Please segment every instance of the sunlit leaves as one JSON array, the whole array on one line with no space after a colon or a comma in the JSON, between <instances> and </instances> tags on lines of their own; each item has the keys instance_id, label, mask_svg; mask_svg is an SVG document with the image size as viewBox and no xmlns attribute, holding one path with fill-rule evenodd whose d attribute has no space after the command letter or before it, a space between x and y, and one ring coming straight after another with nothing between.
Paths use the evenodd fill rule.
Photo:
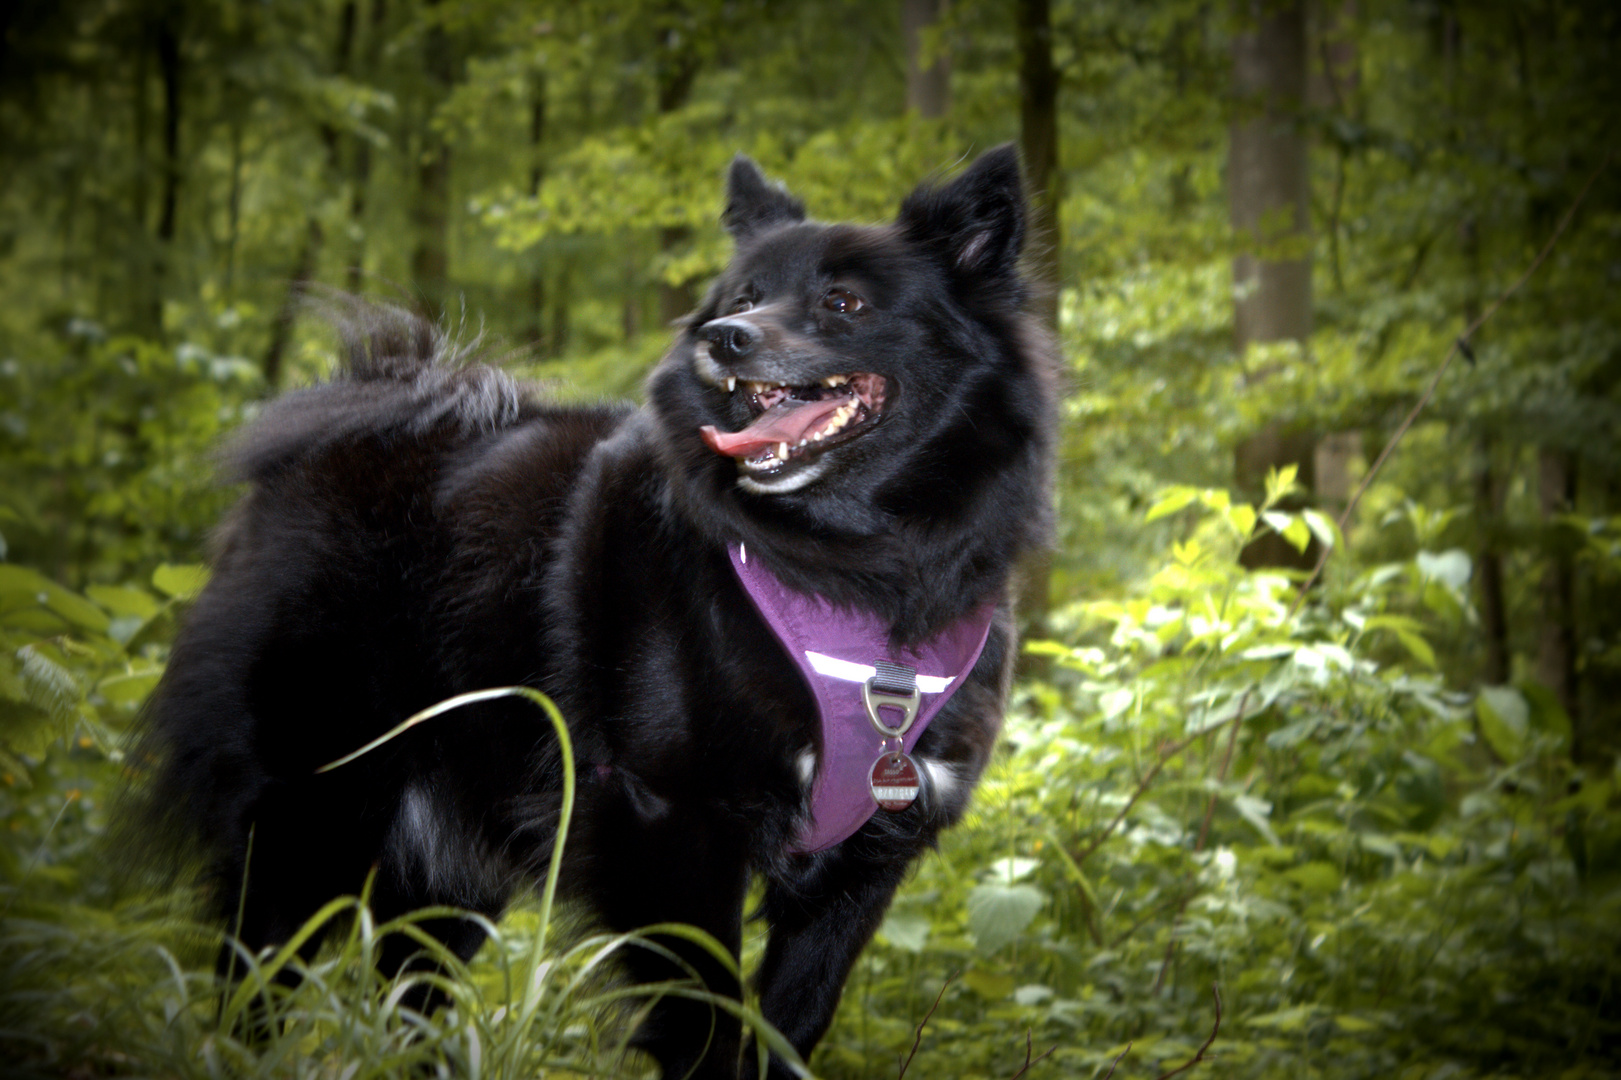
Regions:
<instances>
[{"instance_id":1,"label":"sunlit leaves","mask_svg":"<svg viewBox=\"0 0 1621 1080\"><path fill-rule=\"evenodd\" d=\"M1476 713L1484 736L1489 744L1503 761L1517 761L1523 752L1529 729L1530 710L1524 697L1512 687L1480 687L1476 700Z\"/></svg>"},{"instance_id":2,"label":"sunlit leaves","mask_svg":"<svg viewBox=\"0 0 1621 1080\"><path fill-rule=\"evenodd\" d=\"M172 598L179 600L189 600L201 591L209 576L207 569L199 565L175 565L166 563L157 567L152 576L153 586Z\"/></svg>"}]
</instances>

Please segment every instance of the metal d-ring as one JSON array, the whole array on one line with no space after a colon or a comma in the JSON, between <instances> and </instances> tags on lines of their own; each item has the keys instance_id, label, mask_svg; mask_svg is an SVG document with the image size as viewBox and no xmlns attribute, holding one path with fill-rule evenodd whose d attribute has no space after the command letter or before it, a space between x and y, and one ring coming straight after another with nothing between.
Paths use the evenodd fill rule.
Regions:
<instances>
[{"instance_id":1,"label":"metal d-ring","mask_svg":"<svg viewBox=\"0 0 1621 1080\"><path fill-rule=\"evenodd\" d=\"M877 689L874 685L875 678L869 678L862 685L862 695L867 714L873 726L881 735L891 739L900 739L912 725L916 718L920 703L920 694L915 685L908 696ZM898 726L892 727L885 724L877 710L884 706L900 709L904 717Z\"/></svg>"}]
</instances>

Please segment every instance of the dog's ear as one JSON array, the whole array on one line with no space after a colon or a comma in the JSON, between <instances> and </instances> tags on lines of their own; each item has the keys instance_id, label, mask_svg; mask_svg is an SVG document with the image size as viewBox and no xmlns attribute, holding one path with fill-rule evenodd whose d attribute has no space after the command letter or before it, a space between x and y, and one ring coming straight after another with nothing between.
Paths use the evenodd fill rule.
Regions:
<instances>
[{"instance_id":1,"label":"dog's ear","mask_svg":"<svg viewBox=\"0 0 1621 1080\"><path fill-rule=\"evenodd\" d=\"M727 179L727 204L722 216L723 223L737 242L770 226L802 221L805 217L804 206L781 186L768 181L755 163L745 155L739 154L732 160Z\"/></svg>"},{"instance_id":2,"label":"dog's ear","mask_svg":"<svg viewBox=\"0 0 1621 1080\"><path fill-rule=\"evenodd\" d=\"M1012 144L1005 144L982 154L968 169L950 183L937 187L922 185L903 202L897 223L909 238L937 254L953 274L976 277L1013 275L1022 249L1025 229L1025 202L1017 153Z\"/></svg>"}]
</instances>

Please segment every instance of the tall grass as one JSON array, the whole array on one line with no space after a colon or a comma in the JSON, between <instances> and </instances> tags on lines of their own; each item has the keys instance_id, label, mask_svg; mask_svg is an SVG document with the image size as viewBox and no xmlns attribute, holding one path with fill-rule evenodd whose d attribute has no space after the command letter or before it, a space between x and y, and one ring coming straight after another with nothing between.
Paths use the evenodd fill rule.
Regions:
<instances>
[{"instance_id":1,"label":"tall grass","mask_svg":"<svg viewBox=\"0 0 1621 1080\"><path fill-rule=\"evenodd\" d=\"M695 998L739 1019L754 1036L753 1053L777 1052L801 1076L811 1075L785 1040L763 1020L755 1003L712 994L665 944L673 939L694 943L741 977L737 961L718 941L694 927L665 923L625 935L573 931L554 903L573 799L574 765L566 724L551 702L529 688L513 687L459 696L415 715L383 738L327 768L336 768L409 727L471 702L506 696L526 697L545 711L558 735L565 767L564 806L549 872L533 903L521 906L499 924L462 909L432 908L378 923L362 894L333 899L284 944L255 954L226 935L235 953L234 980L225 985L212 970L222 934L174 914L187 906L183 897L165 897L111 910L32 895L26 876L7 899L9 913L0 929L0 1073L9 1076L156 1076L176 1078L316 1077L349 1080L391 1077L457 1076L472 1080L545 1077L642 1078L657 1069L628 1045L637 1023L665 995ZM655 984L630 984L617 975L617 959L625 949L652 949L686 969L688 977ZM472 964L465 963L423 928L426 919L471 919L489 938ZM404 935L418 944L418 960L390 979L380 975L374 962L389 935ZM325 935L327 942L308 962L298 955L300 946ZM412 1005L437 994L444 1006L425 1013Z\"/></svg>"}]
</instances>

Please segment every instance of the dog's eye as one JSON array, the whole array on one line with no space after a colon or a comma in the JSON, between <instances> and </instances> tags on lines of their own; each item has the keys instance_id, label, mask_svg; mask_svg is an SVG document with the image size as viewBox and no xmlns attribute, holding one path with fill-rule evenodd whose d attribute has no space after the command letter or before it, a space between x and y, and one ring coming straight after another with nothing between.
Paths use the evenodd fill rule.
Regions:
<instances>
[{"instance_id":1,"label":"dog's eye","mask_svg":"<svg viewBox=\"0 0 1621 1080\"><path fill-rule=\"evenodd\" d=\"M752 300L745 296L739 296L733 300L727 311L727 315L734 315L743 313L752 309L754 305Z\"/></svg>"},{"instance_id":2,"label":"dog's eye","mask_svg":"<svg viewBox=\"0 0 1621 1080\"><path fill-rule=\"evenodd\" d=\"M852 314L865 307L865 302L857 295L847 289L835 288L828 291L824 297L823 304L829 310L842 314Z\"/></svg>"}]
</instances>

